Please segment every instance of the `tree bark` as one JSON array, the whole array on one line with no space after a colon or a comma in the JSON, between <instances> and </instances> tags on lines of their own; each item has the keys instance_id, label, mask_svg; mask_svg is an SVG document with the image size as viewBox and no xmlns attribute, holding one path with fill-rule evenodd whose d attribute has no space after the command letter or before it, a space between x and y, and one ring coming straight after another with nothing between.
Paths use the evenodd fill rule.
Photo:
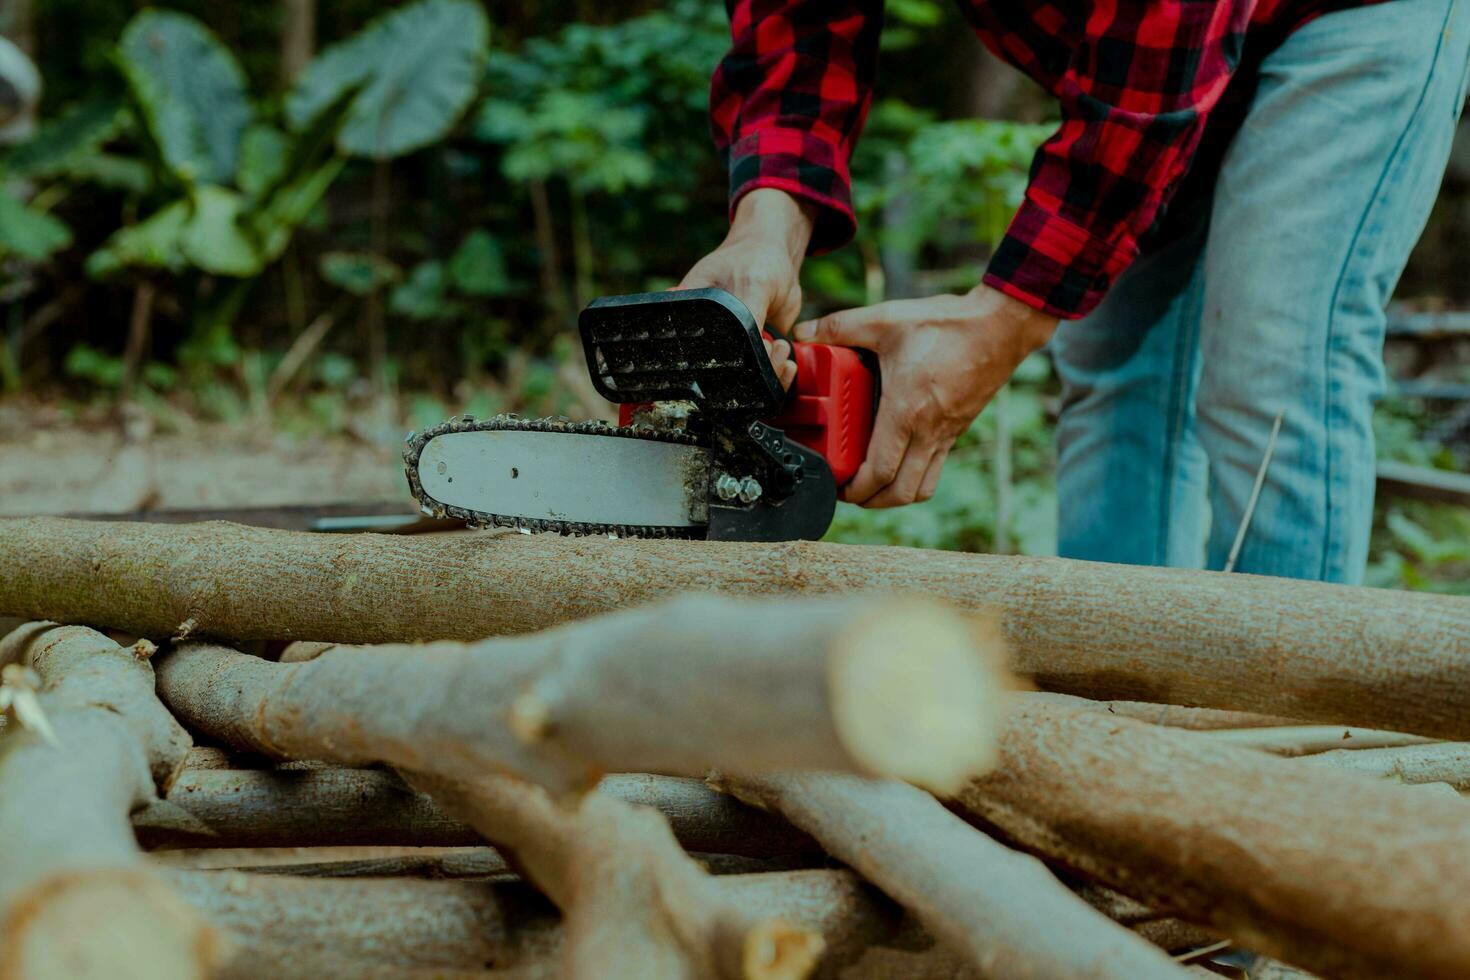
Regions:
<instances>
[{"instance_id":1,"label":"tree bark","mask_svg":"<svg viewBox=\"0 0 1470 980\"><path fill-rule=\"evenodd\" d=\"M24 664L37 672L45 685L37 700L54 734L55 743L23 725L6 725L0 744L0 978L79 977L199 977L207 975L219 953L216 937L150 870L131 833L128 811L151 801L187 753L189 738L156 699L148 659L151 643L124 649L94 630L38 623L22 627L1 642L0 662Z\"/></svg>"},{"instance_id":2,"label":"tree bark","mask_svg":"<svg viewBox=\"0 0 1470 980\"><path fill-rule=\"evenodd\" d=\"M726 900L712 878L681 850L659 814L592 792L581 799L574 810L557 806L543 789L510 777L486 776L461 782L418 773L409 780L435 797L451 813L477 828L524 870L526 876L563 911L567 927L562 970L569 979L618 976L696 980L703 977L800 979L809 973L822 946L819 936Z\"/></svg>"},{"instance_id":3,"label":"tree bark","mask_svg":"<svg viewBox=\"0 0 1470 980\"><path fill-rule=\"evenodd\" d=\"M1470 745L1463 743L1433 743L1403 747L1329 751L1301 758L1302 763L1344 770L1416 785L1438 783L1447 784L1457 790L1470 790Z\"/></svg>"},{"instance_id":4,"label":"tree bark","mask_svg":"<svg viewBox=\"0 0 1470 980\"><path fill-rule=\"evenodd\" d=\"M1098 710L1121 717L1144 721L1165 727L1203 731L1268 728L1298 725L1300 721L1279 716L1237 711L1125 700L1098 700L1052 692L1032 692L1031 697L1035 700L1045 700L1059 705Z\"/></svg>"},{"instance_id":5,"label":"tree bark","mask_svg":"<svg viewBox=\"0 0 1470 980\"><path fill-rule=\"evenodd\" d=\"M1334 977L1399 976L1462 977L1470 973L1470 897L1461 885L1470 875L1470 825L1461 800L1444 800L1222 744L1198 733L1181 732L1020 697L1025 706L1008 717L1000 766L960 794L959 804L1015 843L1140 900L1219 930L1246 947Z\"/></svg>"},{"instance_id":6,"label":"tree bark","mask_svg":"<svg viewBox=\"0 0 1470 980\"><path fill-rule=\"evenodd\" d=\"M282 29L280 41L280 69L282 88L289 89L303 73L314 56L316 45L316 0L281 0L282 19Z\"/></svg>"},{"instance_id":7,"label":"tree bark","mask_svg":"<svg viewBox=\"0 0 1470 980\"><path fill-rule=\"evenodd\" d=\"M1470 735L1470 603L1461 598L1187 570L1117 566L1059 559L972 555L802 542L769 544L614 540L492 533L433 539L362 535L324 537L217 525L155 527L31 518L0 522L0 612L112 626L159 638L183 632L226 637L378 642L426 638L462 638L529 631L694 589L738 594L861 591L916 592L950 600L967 609L999 609L1020 669L1045 688L1093 697L1226 708L1451 738Z\"/></svg>"},{"instance_id":8,"label":"tree bark","mask_svg":"<svg viewBox=\"0 0 1470 980\"><path fill-rule=\"evenodd\" d=\"M459 779L501 771L559 790L587 787L606 771L702 775L710 769L825 769L892 776L948 792L988 765L1004 685L993 643L955 615L918 601L866 603L850 599L774 602L691 596L526 637L414 647L336 648L304 663L278 664L217 647L188 643L161 660L158 687L165 702L188 724L237 748L274 757L309 758L354 765L378 762Z\"/></svg>"},{"instance_id":9,"label":"tree bark","mask_svg":"<svg viewBox=\"0 0 1470 980\"><path fill-rule=\"evenodd\" d=\"M467 825L446 815L430 797L416 791L390 771L331 768L308 770L245 770L187 768L173 781L164 800L134 814L133 827L144 847L299 847L365 845L447 847L479 844L484 838ZM815 842L780 819L714 791L698 779L641 775L610 775L597 784L599 793L632 804L654 807L666 816L675 836L687 850L762 858L820 853Z\"/></svg>"},{"instance_id":10,"label":"tree bark","mask_svg":"<svg viewBox=\"0 0 1470 980\"><path fill-rule=\"evenodd\" d=\"M218 848L166 850L150 852L149 858L156 865L174 869L247 871L254 874L281 874L309 877L376 877L473 878L514 877L515 873L496 850L483 844L477 847L436 848L406 847L316 847Z\"/></svg>"},{"instance_id":11,"label":"tree bark","mask_svg":"<svg viewBox=\"0 0 1470 980\"><path fill-rule=\"evenodd\" d=\"M562 952L564 931L554 907L526 884L405 880L353 881L257 876L236 872L167 871L166 875L180 894L231 933L250 959L250 949L352 950L355 957L392 967L524 971L547 970ZM722 877L716 883L723 897L754 914L777 917L823 935L826 942L813 977L852 980L915 980L938 977L979 980L971 969L932 939L910 918L850 872L821 870Z\"/></svg>"},{"instance_id":12,"label":"tree bark","mask_svg":"<svg viewBox=\"0 0 1470 980\"><path fill-rule=\"evenodd\" d=\"M991 980L1072 980L1077 977L1142 979L1185 976L1166 954L1086 904L1063 885L1035 858L1014 852L967 825L928 794L906 784L824 773L785 773L751 777L725 776L732 793L778 810L798 826L813 834L833 856L854 868L915 914L931 934L967 956L978 972Z\"/></svg>"},{"instance_id":13,"label":"tree bark","mask_svg":"<svg viewBox=\"0 0 1470 980\"><path fill-rule=\"evenodd\" d=\"M1221 936L1193 923L1189 923L1130 898L1111 888L1092 882L1069 882L1068 886L1076 895L1106 917L1126 927L1165 951L1174 952L1206 946L1221 940Z\"/></svg>"},{"instance_id":14,"label":"tree bark","mask_svg":"<svg viewBox=\"0 0 1470 980\"><path fill-rule=\"evenodd\" d=\"M1433 742L1421 736L1339 726L1288 726L1276 728L1221 729L1204 733L1211 739L1236 746L1252 748L1281 756L1296 757L1336 750L1357 751L1428 744Z\"/></svg>"}]
</instances>

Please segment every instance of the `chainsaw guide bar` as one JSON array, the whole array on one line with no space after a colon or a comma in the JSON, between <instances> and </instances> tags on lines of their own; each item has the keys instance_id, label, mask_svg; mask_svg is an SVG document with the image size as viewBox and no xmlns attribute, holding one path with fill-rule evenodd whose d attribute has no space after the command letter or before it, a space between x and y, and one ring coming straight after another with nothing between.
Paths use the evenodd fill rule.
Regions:
<instances>
[{"instance_id":1,"label":"chainsaw guide bar","mask_svg":"<svg viewBox=\"0 0 1470 980\"><path fill-rule=\"evenodd\" d=\"M456 518L471 526L511 528L525 532L552 532L569 535L600 535L647 538L704 538L708 519L705 501L709 453L697 438L683 431L658 429L648 425L616 426L600 421L573 422L563 418L525 419L513 414L481 419L470 416L458 416L424 431L408 435L403 456L410 489L424 515L436 518ZM692 451L679 460L677 489L686 499L682 521L652 524L593 522L493 512L456 505L439 499L425 488L426 476L419 471L426 450L435 439L466 433L499 433L518 432L602 437L617 443L635 442L687 447ZM615 451L621 448L611 442L607 448ZM610 495L618 488L602 487ZM437 475L427 476L431 486Z\"/></svg>"}]
</instances>

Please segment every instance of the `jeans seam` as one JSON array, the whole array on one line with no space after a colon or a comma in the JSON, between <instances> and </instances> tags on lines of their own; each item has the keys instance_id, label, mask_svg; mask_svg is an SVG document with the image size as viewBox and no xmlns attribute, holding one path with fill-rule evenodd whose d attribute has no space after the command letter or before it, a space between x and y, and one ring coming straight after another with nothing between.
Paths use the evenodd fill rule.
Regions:
<instances>
[{"instance_id":1,"label":"jeans seam","mask_svg":"<svg viewBox=\"0 0 1470 980\"><path fill-rule=\"evenodd\" d=\"M1166 564L1169 558L1173 523L1173 505L1176 471L1182 446L1181 434L1189 413L1188 390L1192 374L1193 349L1197 335L1198 310L1193 315L1181 320L1173 360L1174 383L1171 387L1169 423L1165 433L1165 451L1162 477L1163 481L1159 518L1158 550L1154 559L1156 564ZM1197 267L1190 279L1186 294L1192 305L1198 272ZM1203 252L1197 261L1203 262Z\"/></svg>"},{"instance_id":2,"label":"jeans seam","mask_svg":"<svg viewBox=\"0 0 1470 980\"><path fill-rule=\"evenodd\" d=\"M1326 579L1339 534L1336 529L1338 505L1334 501L1334 487L1336 472L1332 418L1340 401L1332 383L1331 362L1337 336L1339 300L1350 270L1358 255L1360 243L1364 240L1369 220L1383 198L1388 177L1401 160L1408 136L1420 121L1426 100L1444 49L1446 27L1452 22L1454 13L1461 0L1450 0L1439 32L1435 50L1414 108L1385 163L1351 239L1332 293L1328 308L1328 321L1324 349L1324 371L1325 387L1322 418L1324 435L1325 469L1324 492L1325 532L1318 578Z\"/></svg>"}]
</instances>

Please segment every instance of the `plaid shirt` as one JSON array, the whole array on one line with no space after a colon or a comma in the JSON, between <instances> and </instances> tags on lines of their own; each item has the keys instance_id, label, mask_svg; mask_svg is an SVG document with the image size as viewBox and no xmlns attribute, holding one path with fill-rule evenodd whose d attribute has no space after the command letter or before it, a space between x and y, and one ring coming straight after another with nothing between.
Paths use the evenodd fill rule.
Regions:
<instances>
[{"instance_id":1,"label":"plaid shirt","mask_svg":"<svg viewBox=\"0 0 1470 980\"><path fill-rule=\"evenodd\" d=\"M1033 78L1060 101L1061 126L1035 155L1025 198L990 261L984 282L1034 307L1068 319L1087 314L1138 253L1138 240L1151 228L1185 174L1210 116L1239 65L1248 37L1253 49L1272 45L1302 22L1352 0L1036 0L1028 3L958 0L966 17L989 49ZM820 253L847 243L856 230L849 189L849 159L871 102L883 0L729 0L734 44L712 79L711 112L715 142L728 161L732 212L741 195L757 187L780 188L820 206L811 252Z\"/></svg>"}]
</instances>

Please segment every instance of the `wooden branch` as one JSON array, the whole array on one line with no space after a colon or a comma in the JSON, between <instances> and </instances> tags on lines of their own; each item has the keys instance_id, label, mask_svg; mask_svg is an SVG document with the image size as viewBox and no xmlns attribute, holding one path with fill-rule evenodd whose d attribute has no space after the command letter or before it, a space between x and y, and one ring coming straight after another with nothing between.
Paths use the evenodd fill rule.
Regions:
<instances>
[{"instance_id":1,"label":"wooden branch","mask_svg":"<svg viewBox=\"0 0 1470 980\"><path fill-rule=\"evenodd\" d=\"M425 774L412 774L409 781L437 798L449 813L477 828L522 868L528 878L565 912L567 939L563 953L563 971L568 978L614 976L657 978L800 978L808 975L821 949L821 937L724 899L713 879L680 849L658 812L631 806L595 792L584 796L574 811L556 805L543 789L512 777L486 776L470 781L449 780Z\"/></svg>"},{"instance_id":2,"label":"wooden branch","mask_svg":"<svg viewBox=\"0 0 1470 980\"><path fill-rule=\"evenodd\" d=\"M1021 697L1022 708L1008 716L1000 766L961 794L959 803L1010 840L1088 877L1103 881L1148 904L1168 908L1230 936L1247 947L1335 977L1385 976L1454 977L1470 974L1470 897L1460 885L1470 873L1470 828L1462 801L1436 798L1210 741L1207 737Z\"/></svg>"},{"instance_id":3,"label":"wooden branch","mask_svg":"<svg viewBox=\"0 0 1470 980\"><path fill-rule=\"evenodd\" d=\"M235 870L261 874L284 874L312 877L378 877L483 878L515 875L498 852L488 846L447 848L343 846L339 847L297 847L180 849L150 852L150 860L163 867L199 870Z\"/></svg>"},{"instance_id":4,"label":"wooden branch","mask_svg":"<svg viewBox=\"0 0 1470 980\"><path fill-rule=\"evenodd\" d=\"M1458 790L1470 790L1470 744L1453 742L1359 750L1336 750L1302 758L1301 763L1351 771L1410 784L1447 784Z\"/></svg>"},{"instance_id":5,"label":"wooden branch","mask_svg":"<svg viewBox=\"0 0 1470 980\"><path fill-rule=\"evenodd\" d=\"M151 801L187 753L189 738L156 699L149 658L151 643L124 649L93 630L39 623L22 627L4 640L0 660L28 665L45 684L36 700L55 737L54 744L27 725L9 724L0 736L0 977L191 977L207 975L220 954L214 933L151 872L130 831L128 811Z\"/></svg>"},{"instance_id":6,"label":"wooden branch","mask_svg":"<svg viewBox=\"0 0 1470 980\"><path fill-rule=\"evenodd\" d=\"M1470 603L1454 597L1195 571L800 542L772 544L614 540L492 533L433 540L367 535L328 537L215 524L173 527L28 518L0 521L0 612L112 626L159 638L184 632L224 637L378 642L430 638L468 639L533 630L695 589L733 593L915 592L950 600L967 609L999 609L1020 669L1045 688L1094 697L1208 706L1453 738L1470 734Z\"/></svg>"},{"instance_id":7,"label":"wooden branch","mask_svg":"<svg viewBox=\"0 0 1470 980\"><path fill-rule=\"evenodd\" d=\"M264 946L303 950L353 950L353 956L395 968L484 969L533 972L555 962L561 954L565 932L554 907L527 884L385 879L375 880L297 879L230 872L170 871L166 875L184 897L222 926L246 949ZM721 896L754 914L778 918L823 935L826 942L813 977L849 980L915 980L938 977L979 980L961 960L927 936L913 920L850 872L820 870L716 878Z\"/></svg>"},{"instance_id":8,"label":"wooden branch","mask_svg":"<svg viewBox=\"0 0 1470 980\"><path fill-rule=\"evenodd\" d=\"M392 771L369 769L244 770L188 768L173 781L164 800L133 814L133 827L144 847L299 847L357 845L446 847L479 844L484 837L467 825L446 815L430 797L411 788ZM628 774L603 777L597 791L623 802L657 808L666 818L685 850L762 857L820 853L814 841L779 818L713 791L701 779Z\"/></svg>"},{"instance_id":9,"label":"wooden branch","mask_svg":"<svg viewBox=\"0 0 1470 980\"><path fill-rule=\"evenodd\" d=\"M224 930L245 950L261 945L323 951L351 951L352 957L395 968L506 969L555 957L560 945L558 913L531 886L520 883L481 883L395 878L371 880L254 875L242 872L167 870L160 872L179 894ZM235 959L240 969L248 964L248 956Z\"/></svg>"},{"instance_id":10,"label":"wooden branch","mask_svg":"<svg viewBox=\"0 0 1470 980\"><path fill-rule=\"evenodd\" d=\"M1012 851L964 823L930 795L906 784L825 773L787 773L750 777L720 777L734 794L777 810L816 837L833 856L854 868L915 914L931 934L967 956L978 972L995 980L1176 977L1185 975L1167 955L1095 910L1068 890L1035 858Z\"/></svg>"},{"instance_id":11,"label":"wooden branch","mask_svg":"<svg viewBox=\"0 0 1470 980\"><path fill-rule=\"evenodd\" d=\"M354 980L553 980L557 974L556 964L550 960L531 963L514 970L449 969L441 967L412 968L387 965L339 951L321 950L265 943L257 943L233 949L231 958L215 974L212 980L261 980L264 976L274 980L322 980L326 978L350 978Z\"/></svg>"},{"instance_id":12,"label":"wooden branch","mask_svg":"<svg viewBox=\"0 0 1470 980\"><path fill-rule=\"evenodd\" d=\"M1128 928L1159 948L1171 952L1207 946L1222 939L1220 935L1143 904L1112 889L1094 882L1067 881L1067 885L1076 895L1106 917Z\"/></svg>"},{"instance_id":13,"label":"wooden branch","mask_svg":"<svg viewBox=\"0 0 1470 980\"><path fill-rule=\"evenodd\" d=\"M161 659L158 688L165 701L189 725L240 749L277 757L314 758L351 765L382 761L409 769L470 778L488 771L515 774L555 789L585 787L606 771L702 775L711 768L836 770L896 776L942 792L955 789L988 765L1004 679L998 645L965 620L931 604L915 601L866 602L856 599L781 601L688 596L664 604L602 617L528 637L410 647L334 648L307 662L282 665L211 646L187 644Z\"/></svg>"},{"instance_id":14,"label":"wooden branch","mask_svg":"<svg viewBox=\"0 0 1470 980\"><path fill-rule=\"evenodd\" d=\"M1055 692L1032 692L1032 698L1067 706L1105 711L1116 716L1145 721L1165 727L1205 731L1225 729L1253 729L1298 725L1299 721L1285 717L1238 711L1124 700L1097 700Z\"/></svg>"},{"instance_id":15,"label":"wooden branch","mask_svg":"<svg viewBox=\"0 0 1470 980\"><path fill-rule=\"evenodd\" d=\"M1298 726L1271 728L1223 729L1207 731L1205 735L1214 740L1242 747L1252 748L1286 757L1305 756L1335 750L1359 751L1416 745L1432 744L1432 740L1421 736L1339 726Z\"/></svg>"}]
</instances>

